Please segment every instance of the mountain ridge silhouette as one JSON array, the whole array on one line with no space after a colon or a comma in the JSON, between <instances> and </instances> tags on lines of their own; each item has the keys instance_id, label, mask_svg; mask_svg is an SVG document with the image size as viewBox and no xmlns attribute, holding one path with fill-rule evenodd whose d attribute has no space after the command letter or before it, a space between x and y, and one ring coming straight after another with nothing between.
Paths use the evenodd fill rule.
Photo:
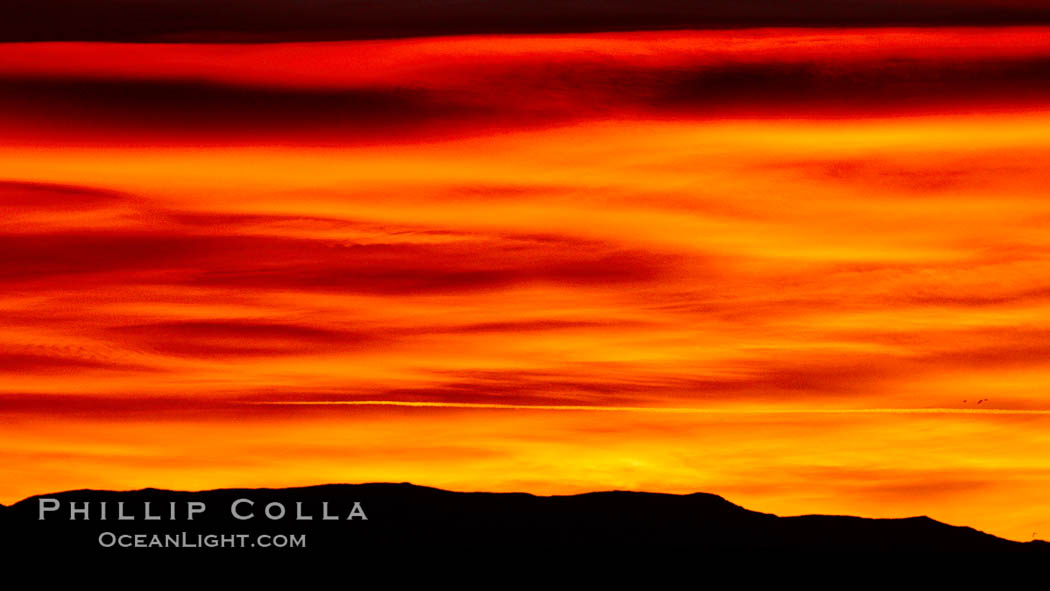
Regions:
<instances>
[{"instance_id":1,"label":"mountain ridge silhouette","mask_svg":"<svg viewBox=\"0 0 1050 591\"><path fill-rule=\"evenodd\" d=\"M123 491L84 489L32 496L9 506L0 505L0 546L10 552L60 551L84 555L219 555L279 553L283 556L320 556L354 554L380 557L390 555L456 556L489 552L505 554L566 553L583 556L607 556L611 553L717 552L898 553L1050 553L1050 543L1039 540L1021 542L1003 539L969 527L948 525L925 516L883 519L836 515L781 516L752 511L711 493L674 494L618 490L546 496L520 492L459 492L407 483L365 483L361 484L330 484L290 488L231 488L200 491L177 491L153 488ZM118 547L116 536L152 538L211 535L243 536L252 544L259 536L304 535L305 548ZM185 516L190 502L204 503L205 509L191 520ZM70 507L87 508L89 520L71 520ZM122 503L132 520L116 520L117 503ZM237 510L251 519L237 519L230 508L237 499L243 499ZM274 513L284 511L280 520L266 517L272 503ZM106 502L107 520L100 520L101 503ZM57 504L59 508L40 514L40 508ZM353 515L352 506L357 502L363 515ZM310 519L294 520L296 510ZM144 520L147 511L157 520Z\"/></svg>"}]
</instances>

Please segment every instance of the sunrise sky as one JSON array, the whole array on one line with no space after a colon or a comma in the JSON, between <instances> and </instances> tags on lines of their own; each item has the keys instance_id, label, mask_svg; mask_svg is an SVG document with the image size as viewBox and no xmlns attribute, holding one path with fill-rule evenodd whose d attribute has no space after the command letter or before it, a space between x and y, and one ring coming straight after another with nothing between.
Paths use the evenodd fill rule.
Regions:
<instances>
[{"instance_id":1,"label":"sunrise sky","mask_svg":"<svg viewBox=\"0 0 1050 591\"><path fill-rule=\"evenodd\" d=\"M1050 200L1050 78L1050 27L783 28L593 33L540 33L255 44L62 41L0 43L0 504L65 489L270 487L338 482L403 481L454 489L558 494L610 489L716 493L753 510L782 514L837 513L882 517L921 515L1019 540L1050 537Z\"/></svg>"}]
</instances>

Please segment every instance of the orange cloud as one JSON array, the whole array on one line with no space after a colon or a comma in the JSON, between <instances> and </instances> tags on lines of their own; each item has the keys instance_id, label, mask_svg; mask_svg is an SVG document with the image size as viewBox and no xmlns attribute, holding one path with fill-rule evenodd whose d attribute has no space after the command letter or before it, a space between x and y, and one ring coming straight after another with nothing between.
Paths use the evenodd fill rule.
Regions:
<instances>
[{"instance_id":1,"label":"orange cloud","mask_svg":"<svg viewBox=\"0 0 1050 591\"><path fill-rule=\"evenodd\" d=\"M879 516L922 514L1020 539L1050 528L1040 509L1047 476L1047 259L1044 161L1050 154L1048 88L1033 72L1050 54L1046 30L974 29L692 32L228 46L44 44L0 46L0 331L1 502L60 488L274 486L332 481L391 480L457 488L557 493L609 488L715 492L755 509L782 513L839 512Z\"/></svg>"}]
</instances>

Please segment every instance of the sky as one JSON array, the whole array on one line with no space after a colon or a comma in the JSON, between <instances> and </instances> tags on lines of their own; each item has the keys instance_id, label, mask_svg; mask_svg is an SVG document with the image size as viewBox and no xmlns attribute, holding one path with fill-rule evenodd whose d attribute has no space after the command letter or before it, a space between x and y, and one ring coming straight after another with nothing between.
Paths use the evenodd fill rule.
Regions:
<instances>
[{"instance_id":1,"label":"sky","mask_svg":"<svg viewBox=\"0 0 1050 591\"><path fill-rule=\"evenodd\" d=\"M1047 159L1050 154L1050 29L1039 27L949 27L787 28L460 36L286 43L122 43L70 40L0 45L0 504L63 489L270 487L338 482L405 481L444 488L561 494L610 489L716 493L753 510L782 514L832 513L882 517L921 515L1019 540L1050 537L1049 275Z\"/></svg>"}]
</instances>

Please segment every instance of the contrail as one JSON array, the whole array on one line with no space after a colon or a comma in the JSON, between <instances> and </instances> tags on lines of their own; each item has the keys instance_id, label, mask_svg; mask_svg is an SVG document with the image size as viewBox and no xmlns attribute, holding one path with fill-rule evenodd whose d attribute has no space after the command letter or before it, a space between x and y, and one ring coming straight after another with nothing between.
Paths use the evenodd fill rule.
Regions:
<instances>
[{"instance_id":1,"label":"contrail","mask_svg":"<svg viewBox=\"0 0 1050 591\"><path fill-rule=\"evenodd\" d=\"M972 409L950 408L854 408L832 409L773 409L767 408L745 409L674 407L595 406L585 405L538 405L487 403L376 400L331 401L319 400L317 401L251 401L244 404L271 405L317 406L377 406L517 410L566 411L631 412L677 414L967 414L1050 415L1050 409Z\"/></svg>"}]
</instances>

